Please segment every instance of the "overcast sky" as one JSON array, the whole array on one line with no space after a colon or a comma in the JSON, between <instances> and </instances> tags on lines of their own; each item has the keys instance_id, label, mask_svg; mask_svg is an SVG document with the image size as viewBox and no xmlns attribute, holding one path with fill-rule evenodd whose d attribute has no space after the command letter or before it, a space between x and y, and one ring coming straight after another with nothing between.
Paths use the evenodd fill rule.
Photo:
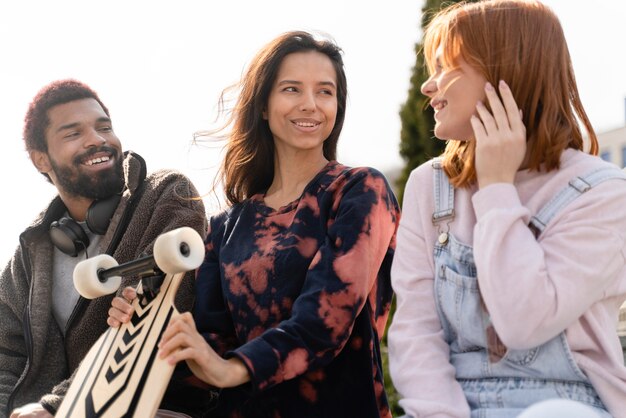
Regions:
<instances>
[{"instance_id":1,"label":"overcast sky","mask_svg":"<svg viewBox=\"0 0 626 418\"><path fill-rule=\"evenodd\" d=\"M419 39L422 1L395 0L387 1L319 0L312 3L277 0L184 1L110 0L105 2L58 0L2 2L0 8L0 133L5 145L0 157L0 173L3 179L2 238L0 242L0 261L3 265L18 242L18 235L46 205L55 192L29 162L20 139L24 114L31 99L42 86L55 79L73 77L91 85L110 109L116 131L125 149L133 149L147 160L149 170L166 167L177 168L191 177L201 193L209 192L220 155L217 149L190 146L193 132L211 127L216 115L216 104L221 90L235 82L258 49L277 35L288 30L301 29L330 34L343 49L349 89L349 99L346 120L339 145L339 161L349 165L370 165L385 171L403 165L398 153L400 125L398 110L405 99L414 58L414 44ZM546 0L561 19L568 41L583 101L595 128L600 132L625 125L626 56L623 52L626 39L626 2L619 0L596 0L591 7L589 2L566 0ZM207 207L215 206L207 197Z\"/></svg>"}]
</instances>

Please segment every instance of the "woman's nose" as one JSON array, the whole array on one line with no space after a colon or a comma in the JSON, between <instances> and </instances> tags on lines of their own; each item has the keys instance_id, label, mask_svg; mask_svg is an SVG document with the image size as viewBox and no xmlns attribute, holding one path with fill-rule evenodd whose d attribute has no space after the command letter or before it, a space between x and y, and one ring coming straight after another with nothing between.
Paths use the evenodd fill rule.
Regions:
<instances>
[{"instance_id":1,"label":"woman's nose","mask_svg":"<svg viewBox=\"0 0 626 418\"><path fill-rule=\"evenodd\" d=\"M299 106L301 111L311 111L315 109L316 107L315 95L311 92L304 92L301 97L300 106Z\"/></svg>"},{"instance_id":2,"label":"woman's nose","mask_svg":"<svg viewBox=\"0 0 626 418\"><path fill-rule=\"evenodd\" d=\"M432 97L437 90L437 86L434 78L432 77L431 77L425 81L422 85L421 87L421 91L425 96Z\"/></svg>"}]
</instances>

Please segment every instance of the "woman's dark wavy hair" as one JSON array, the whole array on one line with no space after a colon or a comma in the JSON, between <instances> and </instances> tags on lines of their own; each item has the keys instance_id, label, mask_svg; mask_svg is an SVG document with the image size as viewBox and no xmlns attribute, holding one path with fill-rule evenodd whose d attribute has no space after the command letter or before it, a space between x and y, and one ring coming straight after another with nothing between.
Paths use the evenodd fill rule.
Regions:
<instances>
[{"instance_id":1,"label":"woman's dark wavy hair","mask_svg":"<svg viewBox=\"0 0 626 418\"><path fill-rule=\"evenodd\" d=\"M226 153L220 171L226 197L230 204L236 204L255 194L266 190L271 184L274 174L274 144L268 121L263 118L263 112L267 107L270 92L277 76L280 66L287 55L298 52L316 51L329 57L334 67L337 79L337 112L335 125L323 145L323 152L326 159L335 161L337 144L345 116L347 96L347 85L341 50L335 43L329 40L316 40L309 32L294 31L282 34L264 47L255 57L238 85L240 90L238 98L227 123L231 128L226 147Z\"/></svg>"},{"instance_id":2,"label":"woman's dark wavy hair","mask_svg":"<svg viewBox=\"0 0 626 418\"><path fill-rule=\"evenodd\" d=\"M43 87L33 99L29 106L24 120L23 137L27 151L36 150L44 152L48 150L45 136L45 132L50 122L48 115L48 111L55 106L78 100L91 98L97 101L105 112L107 116L110 116L108 109L93 90L85 84L73 79L67 79L53 82Z\"/></svg>"}]
</instances>

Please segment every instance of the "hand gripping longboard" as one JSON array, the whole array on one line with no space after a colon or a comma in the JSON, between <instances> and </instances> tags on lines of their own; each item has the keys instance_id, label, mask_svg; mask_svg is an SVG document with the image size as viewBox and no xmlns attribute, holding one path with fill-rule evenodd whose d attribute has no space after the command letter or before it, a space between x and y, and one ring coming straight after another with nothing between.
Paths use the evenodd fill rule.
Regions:
<instances>
[{"instance_id":1,"label":"hand gripping longboard","mask_svg":"<svg viewBox=\"0 0 626 418\"><path fill-rule=\"evenodd\" d=\"M140 275L141 281L137 288L139 296L133 301L134 313L130 321L118 328L109 328L93 345L79 366L63 402L55 416L71 418L94 417L154 417L174 369L171 365L157 356L157 344L172 317L179 314L174 305L174 297L185 272L198 268L204 257L204 247L202 239L194 229L183 227L160 235L155 242L153 255L145 257L120 265L109 255L101 255L84 261L78 264L74 272L74 285L83 297L94 298L115 292L119 287L122 275ZM154 286L155 279L160 285Z\"/></svg>"}]
</instances>

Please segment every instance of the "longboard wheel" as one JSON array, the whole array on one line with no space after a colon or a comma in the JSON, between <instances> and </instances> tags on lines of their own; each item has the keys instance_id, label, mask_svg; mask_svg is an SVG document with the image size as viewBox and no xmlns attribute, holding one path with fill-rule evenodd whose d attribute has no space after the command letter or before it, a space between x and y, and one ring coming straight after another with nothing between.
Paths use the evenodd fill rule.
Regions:
<instances>
[{"instance_id":1,"label":"longboard wheel","mask_svg":"<svg viewBox=\"0 0 626 418\"><path fill-rule=\"evenodd\" d=\"M159 236L155 241L154 250L154 258L158 267L164 272L170 274L185 272L198 268L202 262L204 257L204 244L202 239L198 233L193 229L189 227L183 227L168 232Z\"/></svg>"},{"instance_id":2,"label":"longboard wheel","mask_svg":"<svg viewBox=\"0 0 626 418\"><path fill-rule=\"evenodd\" d=\"M99 271L108 269L118 265L117 261L109 255L102 254L97 256L87 259L78 263L73 272L73 280L74 286L80 295L88 299L92 299L113 293L117 291L121 283L121 276L116 276L110 277L102 281L98 275Z\"/></svg>"}]
</instances>

